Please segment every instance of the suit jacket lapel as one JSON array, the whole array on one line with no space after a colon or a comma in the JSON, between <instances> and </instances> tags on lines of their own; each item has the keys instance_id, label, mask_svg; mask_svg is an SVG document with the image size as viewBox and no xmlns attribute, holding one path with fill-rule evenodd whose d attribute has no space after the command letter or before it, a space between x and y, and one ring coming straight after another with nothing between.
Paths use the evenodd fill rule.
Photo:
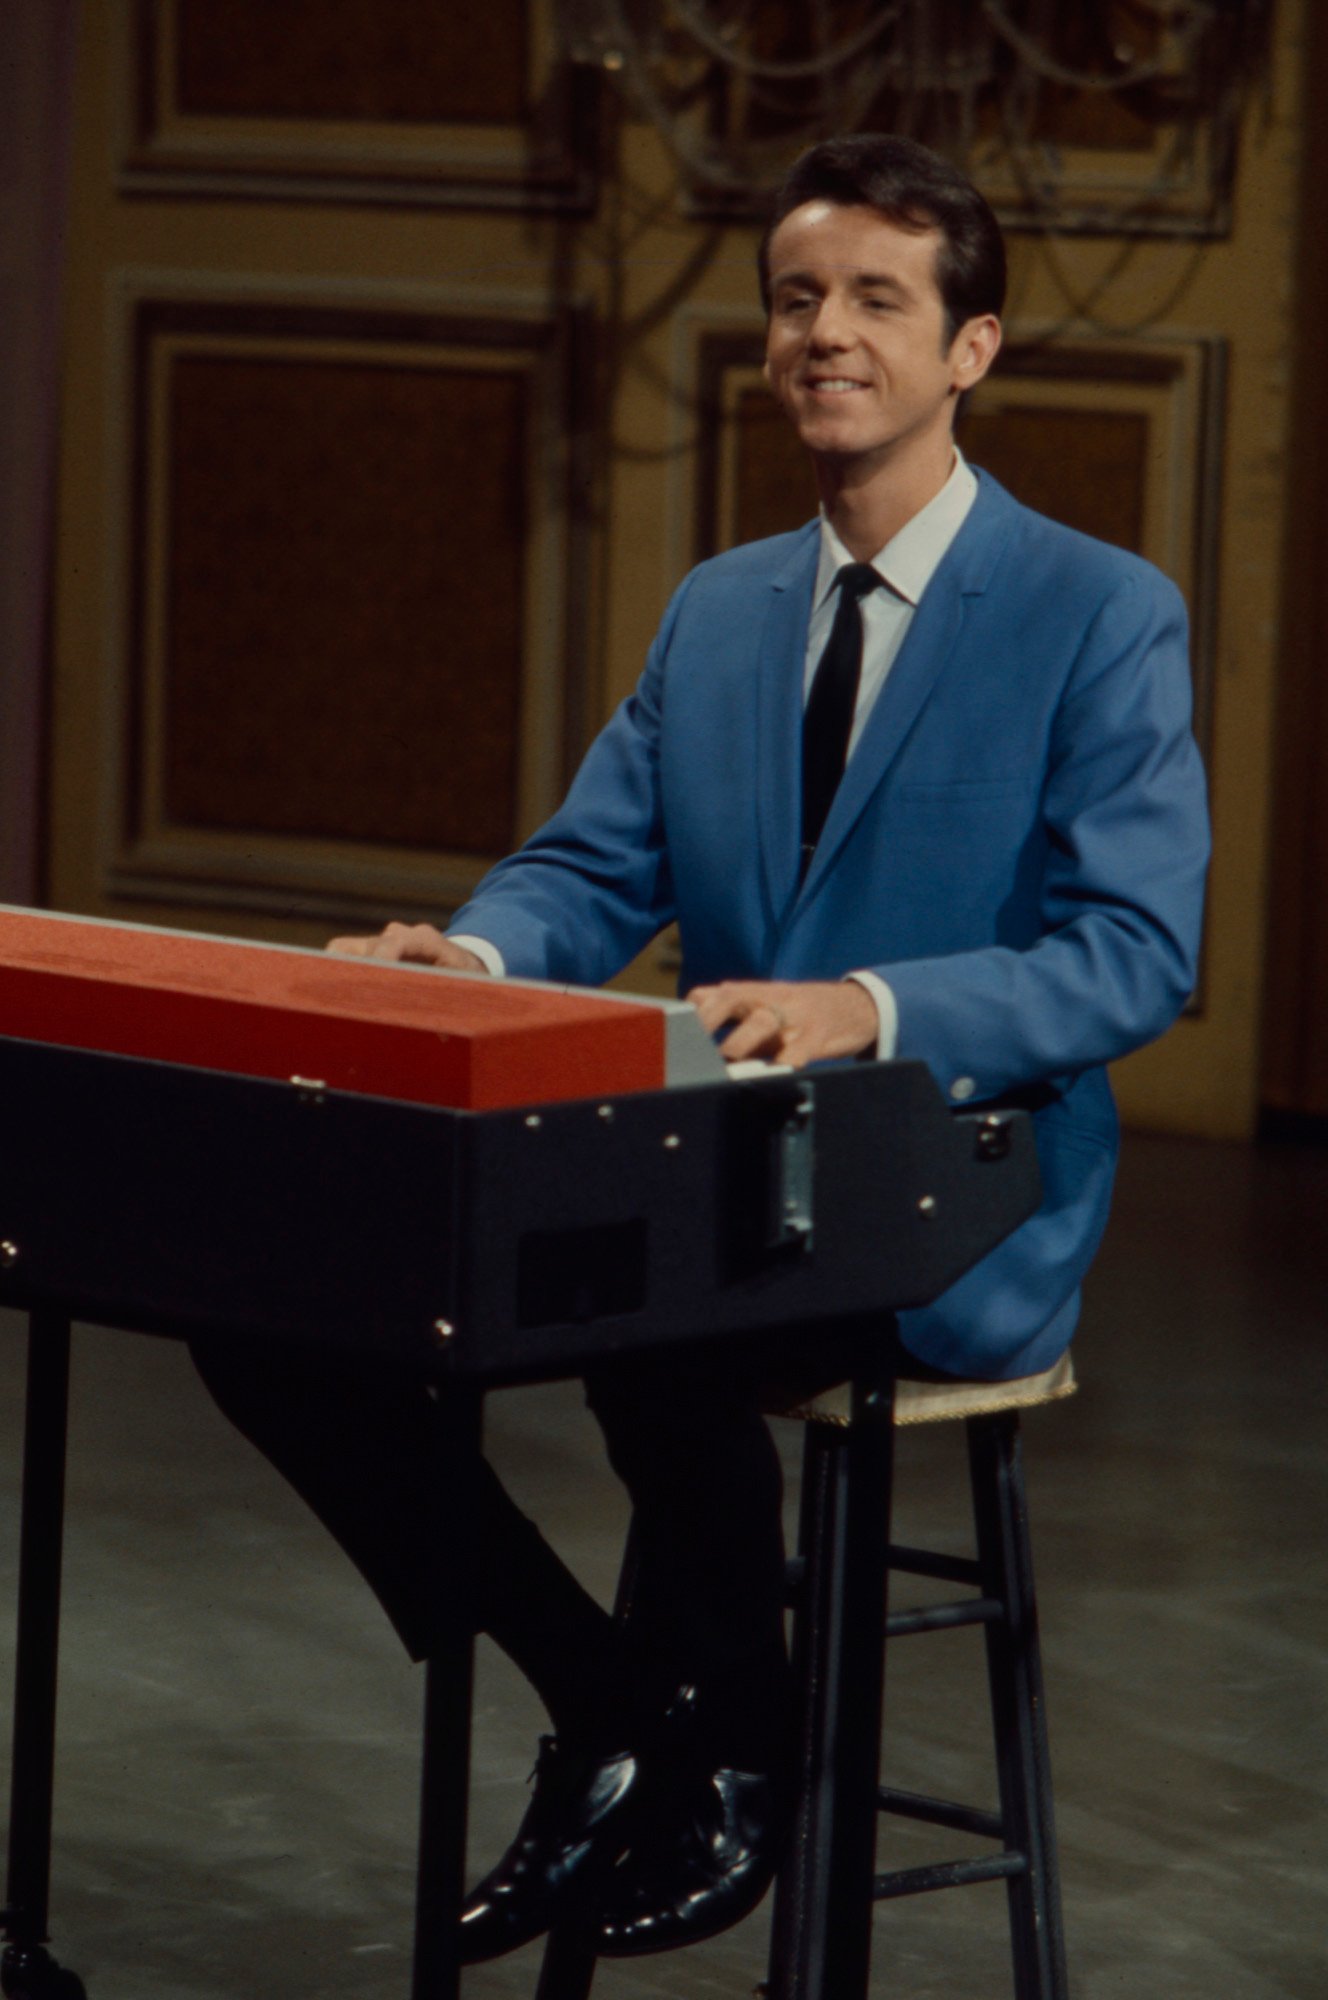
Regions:
<instances>
[{"instance_id":1,"label":"suit jacket lapel","mask_svg":"<svg viewBox=\"0 0 1328 2000\"><path fill-rule=\"evenodd\" d=\"M899 752L962 639L969 597L983 593L1007 531L1010 502L1002 490L980 473L980 489L970 513L930 581L836 793L803 888L804 896L813 893Z\"/></svg>"},{"instance_id":2,"label":"suit jacket lapel","mask_svg":"<svg viewBox=\"0 0 1328 2000\"><path fill-rule=\"evenodd\" d=\"M772 922L780 923L797 890L800 828L802 692L808 629L819 551L819 530L814 524L785 567L772 579L768 609L758 649L756 768L757 817L764 894ZM735 782L742 782L742 774L734 772Z\"/></svg>"}]
</instances>

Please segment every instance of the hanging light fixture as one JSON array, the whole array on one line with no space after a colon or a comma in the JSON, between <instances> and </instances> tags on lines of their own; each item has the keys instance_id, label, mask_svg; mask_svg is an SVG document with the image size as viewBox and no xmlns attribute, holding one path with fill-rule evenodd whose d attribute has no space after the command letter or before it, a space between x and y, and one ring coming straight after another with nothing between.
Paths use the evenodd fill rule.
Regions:
<instances>
[{"instance_id":1,"label":"hanging light fixture","mask_svg":"<svg viewBox=\"0 0 1328 2000\"><path fill-rule=\"evenodd\" d=\"M709 212L752 213L799 148L833 132L890 128L921 138L966 166L991 193L1008 226L1132 234L1215 235L1227 227L1236 135L1243 106L1264 75L1273 0L557 0L562 42L573 60L602 68L657 130L679 165L693 206Z\"/></svg>"}]
</instances>

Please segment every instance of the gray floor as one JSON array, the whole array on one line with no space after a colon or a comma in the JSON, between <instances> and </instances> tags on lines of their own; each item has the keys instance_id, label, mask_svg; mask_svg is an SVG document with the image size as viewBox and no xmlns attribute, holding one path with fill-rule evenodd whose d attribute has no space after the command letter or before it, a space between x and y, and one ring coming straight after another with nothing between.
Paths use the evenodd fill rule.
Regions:
<instances>
[{"instance_id":1,"label":"gray floor","mask_svg":"<svg viewBox=\"0 0 1328 2000\"><path fill-rule=\"evenodd\" d=\"M1328 1155L1133 1139L1078 1348L1083 1394L1027 1423L1074 2000L1319 2000L1328 1988L1324 1398L1328 1372ZM178 1348L135 1336L77 1334L53 1917L57 1955L84 1975L91 2000L221 2000L279 1991L288 2000L405 2000L420 1686L357 1580L278 1481L214 1415ZM610 1591L624 1512L574 1391L512 1391L490 1399L492 1452L593 1587ZM1009 1991L999 1887L897 1903L878 1913L874 1993L906 2000L990 2000ZM901 1784L977 1792L979 1641L960 1633L898 1646L891 1664L888 1774ZM538 1712L503 1661L482 1657L473 1824L476 1863L498 1851L519 1816ZM602 1969L596 2000L746 2000L763 1971L765 1912L722 1939L680 1955ZM901 1532L958 1536L956 1437L910 1437L902 1466ZM12 1603L22 1352L18 1319L0 1314L0 1594ZM466 1994L514 2000L534 1992L534 1950L470 1974ZM933 1836L890 1830L891 1858L917 1859ZM0 1687L9 1681L9 1614L0 1637Z\"/></svg>"}]
</instances>

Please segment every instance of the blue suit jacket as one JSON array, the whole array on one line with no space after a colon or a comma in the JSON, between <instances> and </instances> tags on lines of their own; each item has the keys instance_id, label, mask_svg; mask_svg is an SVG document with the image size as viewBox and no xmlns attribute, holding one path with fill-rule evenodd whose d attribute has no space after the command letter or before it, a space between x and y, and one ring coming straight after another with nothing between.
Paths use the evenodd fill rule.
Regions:
<instances>
[{"instance_id":1,"label":"blue suit jacket","mask_svg":"<svg viewBox=\"0 0 1328 2000\"><path fill-rule=\"evenodd\" d=\"M1071 1337L1081 1281L1105 1224L1117 1148L1116 1117L1103 1064L1162 1032L1194 984L1207 839L1203 777L1192 734L1184 604L1175 588L1146 562L1033 514L983 475L978 498L928 587L844 777L805 883L798 885L802 676L819 541L816 525L718 556L689 574L670 604L638 687L593 745L562 809L522 850L491 873L451 927L493 940L511 973L595 984L615 974L670 919L679 921L684 989L729 977L830 978L868 967L889 981L899 1006L898 1056L924 1060L953 1102L975 1103L1032 1085L1051 1086L1036 1123L1045 1197L1039 1213L929 1308L901 1316L902 1338L924 1360L963 1375L1017 1376L1049 1366Z\"/></svg>"}]
</instances>

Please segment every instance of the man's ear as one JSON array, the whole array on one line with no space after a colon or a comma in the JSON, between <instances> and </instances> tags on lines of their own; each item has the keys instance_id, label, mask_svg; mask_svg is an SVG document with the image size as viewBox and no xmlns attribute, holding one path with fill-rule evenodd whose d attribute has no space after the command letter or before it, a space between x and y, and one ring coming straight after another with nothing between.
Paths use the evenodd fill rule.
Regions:
<instances>
[{"instance_id":1,"label":"man's ear","mask_svg":"<svg viewBox=\"0 0 1328 2000\"><path fill-rule=\"evenodd\" d=\"M976 316L964 323L956 335L950 350L953 389L961 394L973 388L988 372L1000 348L1002 336L1001 322L994 314Z\"/></svg>"}]
</instances>

